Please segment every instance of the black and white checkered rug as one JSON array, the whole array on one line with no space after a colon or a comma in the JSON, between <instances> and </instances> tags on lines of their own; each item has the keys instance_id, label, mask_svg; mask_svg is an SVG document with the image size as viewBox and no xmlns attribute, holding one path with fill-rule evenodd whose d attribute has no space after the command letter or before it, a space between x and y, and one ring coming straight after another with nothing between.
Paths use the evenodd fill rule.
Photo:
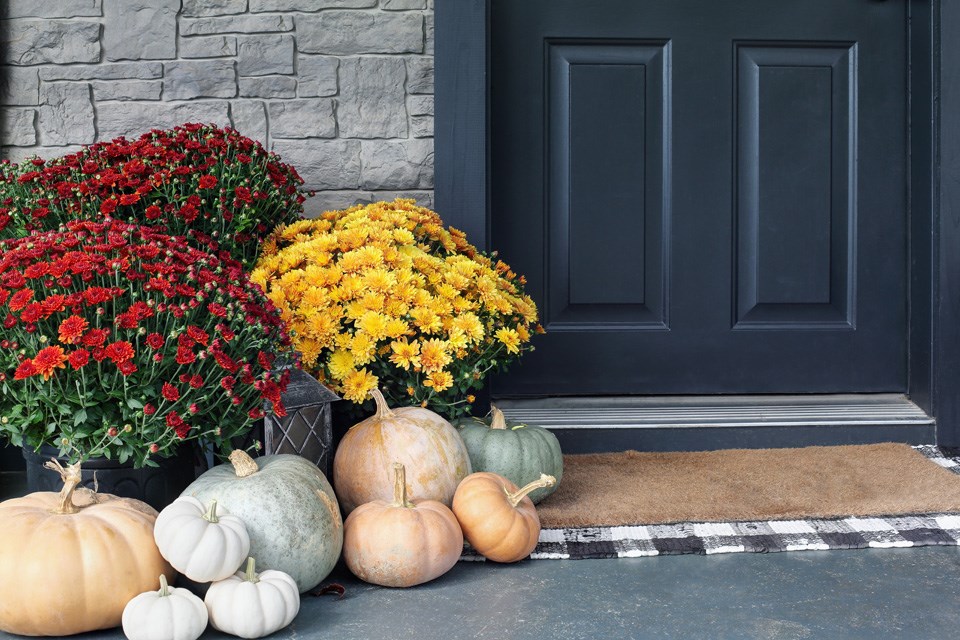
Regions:
<instances>
[{"instance_id":1,"label":"black and white checkered rug","mask_svg":"<svg viewBox=\"0 0 960 640\"><path fill-rule=\"evenodd\" d=\"M940 545L960 545L960 514L934 513L919 515L894 515L882 517L855 517L824 519L722 522L687 522L674 524L542 529L537 547L531 555L532 559L572 559L638 557L662 555L735 553L742 552L765 553L787 551L905 547ZM922 445L913 447L934 462L960 475L960 452L943 450L934 445ZM462 560L485 560L469 549L463 555Z\"/></svg>"}]
</instances>

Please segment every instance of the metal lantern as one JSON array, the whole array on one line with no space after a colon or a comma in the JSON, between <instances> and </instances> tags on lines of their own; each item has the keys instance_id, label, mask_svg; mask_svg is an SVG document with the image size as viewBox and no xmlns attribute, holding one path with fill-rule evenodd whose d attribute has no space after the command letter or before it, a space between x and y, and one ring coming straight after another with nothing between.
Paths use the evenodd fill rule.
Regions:
<instances>
[{"instance_id":1,"label":"metal lantern","mask_svg":"<svg viewBox=\"0 0 960 640\"><path fill-rule=\"evenodd\" d=\"M282 401L288 415L281 418L268 412L264 420L264 454L292 453L305 458L316 464L329 477L332 458L332 428L331 403L341 399L310 375L299 369L293 369L286 390L282 396Z\"/></svg>"}]
</instances>

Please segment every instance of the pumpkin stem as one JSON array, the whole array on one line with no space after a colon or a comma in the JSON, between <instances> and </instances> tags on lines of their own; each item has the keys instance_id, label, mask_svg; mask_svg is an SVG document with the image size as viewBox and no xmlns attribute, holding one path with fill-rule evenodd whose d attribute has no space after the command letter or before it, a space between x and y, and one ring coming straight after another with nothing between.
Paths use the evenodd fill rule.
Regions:
<instances>
[{"instance_id":1,"label":"pumpkin stem","mask_svg":"<svg viewBox=\"0 0 960 640\"><path fill-rule=\"evenodd\" d=\"M79 513L80 509L73 502L73 493L82 480L81 471L81 466L79 462L68 466L65 469L57 459L52 458L50 462L45 463L44 467L52 470L58 472L64 485L59 494L59 500L58 505L52 512L56 514L74 514Z\"/></svg>"},{"instance_id":2,"label":"pumpkin stem","mask_svg":"<svg viewBox=\"0 0 960 640\"><path fill-rule=\"evenodd\" d=\"M395 479L394 490L394 501L391 506L396 507L415 508L415 505L407 500L405 476L405 467L402 463L394 462L393 465Z\"/></svg>"},{"instance_id":3,"label":"pumpkin stem","mask_svg":"<svg viewBox=\"0 0 960 640\"><path fill-rule=\"evenodd\" d=\"M209 507L203 515L202 518L207 521L211 523L218 523L219 519L217 515L217 502L214 498L211 503Z\"/></svg>"},{"instance_id":4,"label":"pumpkin stem","mask_svg":"<svg viewBox=\"0 0 960 640\"><path fill-rule=\"evenodd\" d=\"M165 575L161 574L159 578L160 584L160 589L158 593L159 597L167 597L171 595Z\"/></svg>"},{"instance_id":5,"label":"pumpkin stem","mask_svg":"<svg viewBox=\"0 0 960 640\"><path fill-rule=\"evenodd\" d=\"M507 426L504 414L499 408L492 404L491 405L492 420L491 422L490 429L501 430L506 430Z\"/></svg>"},{"instance_id":6,"label":"pumpkin stem","mask_svg":"<svg viewBox=\"0 0 960 640\"><path fill-rule=\"evenodd\" d=\"M556 483L555 477L545 474L541 474L540 478L524 486L514 493L507 492L507 497L512 507L517 507L524 497L533 491L540 488L551 487Z\"/></svg>"},{"instance_id":7,"label":"pumpkin stem","mask_svg":"<svg viewBox=\"0 0 960 640\"><path fill-rule=\"evenodd\" d=\"M375 401L377 409L375 418L384 419L391 416L393 413L391 409L388 405L385 398L382 393L378 388L374 388L369 392Z\"/></svg>"},{"instance_id":8,"label":"pumpkin stem","mask_svg":"<svg viewBox=\"0 0 960 640\"><path fill-rule=\"evenodd\" d=\"M241 478L247 477L256 473L259 469L253 458L248 455L245 451L237 449L231 452L228 458L233 466L237 476Z\"/></svg>"},{"instance_id":9,"label":"pumpkin stem","mask_svg":"<svg viewBox=\"0 0 960 640\"><path fill-rule=\"evenodd\" d=\"M245 580L254 583L260 582L255 570L255 561L254 557L248 557L246 570L245 573Z\"/></svg>"}]
</instances>

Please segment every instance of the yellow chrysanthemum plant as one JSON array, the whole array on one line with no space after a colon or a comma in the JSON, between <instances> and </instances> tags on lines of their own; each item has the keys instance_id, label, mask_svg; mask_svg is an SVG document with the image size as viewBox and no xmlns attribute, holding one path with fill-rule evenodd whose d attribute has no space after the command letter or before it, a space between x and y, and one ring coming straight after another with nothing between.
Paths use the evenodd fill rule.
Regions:
<instances>
[{"instance_id":1,"label":"yellow chrysanthemum plant","mask_svg":"<svg viewBox=\"0 0 960 640\"><path fill-rule=\"evenodd\" d=\"M464 232L445 227L437 213L402 199L325 213L318 218L278 227L265 241L251 280L260 285L281 313L302 356L302 367L352 403L363 404L372 388L380 388L392 404L425 406L451 419L470 413L474 391L481 388L489 371L502 370L531 347L531 333L541 332L535 302L522 290L526 281L495 256L483 253L467 242Z\"/></svg>"}]
</instances>

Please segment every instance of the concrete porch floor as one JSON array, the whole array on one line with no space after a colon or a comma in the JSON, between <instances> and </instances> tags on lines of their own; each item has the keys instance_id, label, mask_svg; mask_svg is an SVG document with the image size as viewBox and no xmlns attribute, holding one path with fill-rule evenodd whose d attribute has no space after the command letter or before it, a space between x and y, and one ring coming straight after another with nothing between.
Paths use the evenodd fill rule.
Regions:
<instances>
[{"instance_id":1,"label":"concrete porch floor","mask_svg":"<svg viewBox=\"0 0 960 640\"><path fill-rule=\"evenodd\" d=\"M270 637L351 640L433 639L556 640L595 638L741 638L772 639L817 638L869 639L890 638L954 638L960 625L960 549L953 547L920 548L700 556L670 556L621 560L527 561L514 565L463 562L439 580L408 590L385 589L358 582L340 566L327 581L344 584L347 596L305 597L294 624ZM2 473L0 499L21 494L21 483ZM85 639L123 639L119 630L76 636ZM203 638L231 637L208 629Z\"/></svg>"}]
</instances>

